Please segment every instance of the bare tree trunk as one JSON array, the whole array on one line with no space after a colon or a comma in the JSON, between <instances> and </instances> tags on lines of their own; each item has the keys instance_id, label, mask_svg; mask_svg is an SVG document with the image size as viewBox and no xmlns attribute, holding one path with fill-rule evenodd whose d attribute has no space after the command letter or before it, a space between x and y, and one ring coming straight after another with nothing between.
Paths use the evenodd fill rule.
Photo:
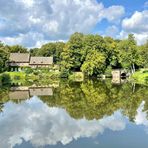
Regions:
<instances>
[{"instance_id":1,"label":"bare tree trunk","mask_svg":"<svg viewBox=\"0 0 148 148\"><path fill-rule=\"evenodd\" d=\"M133 75L133 69L131 65L131 72Z\"/></svg>"},{"instance_id":2,"label":"bare tree trunk","mask_svg":"<svg viewBox=\"0 0 148 148\"><path fill-rule=\"evenodd\" d=\"M135 83L132 83L132 91L134 94L135 90Z\"/></svg>"},{"instance_id":3,"label":"bare tree trunk","mask_svg":"<svg viewBox=\"0 0 148 148\"><path fill-rule=\"evenodd\" d=\"M133 72L135 72L135 66L133 62L132 67L133 65Z\"/></svg>"}]
</instances>

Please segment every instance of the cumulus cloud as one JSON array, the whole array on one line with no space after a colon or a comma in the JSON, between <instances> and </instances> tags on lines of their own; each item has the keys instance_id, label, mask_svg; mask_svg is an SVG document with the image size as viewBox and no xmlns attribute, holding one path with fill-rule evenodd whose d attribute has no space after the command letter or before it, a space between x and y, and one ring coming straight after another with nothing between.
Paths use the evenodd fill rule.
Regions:
<instances>
[{"instance_id":1,"label":"cumulus cloud","mask_svg":"<svg viewBox=\"0 0 148 148\"><path fill-rule=\"evenodd\" d=\"M55 0L21 0L23 1L17 0L10 0L12 1L1 0L0 3L1 8L0 9L0 40L4 40L7 43L11 42L11 44L15 44L15 42L12 43L13 40L26 46L32 46L32 44L36 45L38 41L42 42L46 42L48 40L66 40L72 33L77 32L89 33L97 23L101 21L102 19L106 19L110 22L114 23L119 22L124 14L124 6L112 6L105 8L103 4L99 3L95 0L61 0L63 1ZM29 42L30 38L30 34L38 34L40 37L33 37L33 42ZM26 43L25 40L29 40Z\"/></svg>"},{"instance_id":2,"label":"cumulus cloud","mask_svg":"<svg viewBox=\"0 0 148 148\"><path fill-rule=\"evenodd\" d=\"M147 126L148 126L147 113L146 111L143 111L145 103L145 101L142 101L142 102L137 110L137 114L135 118L135 121L137 125L142 125L140 124Z\"/></svg>"},{"instance_id":3,"label":"cumulus cloud","mask_svg":"<svg viewBox=\"0 0 148 148\"><path fill-rule=\"evenodd\" d=\"M147 111L143 111L144 109L145 101L142 101L142 102L137 110L137 115L135 117L135 123L138 125L144 125L145 127L145 131L148 135L148 124L147 115Z\"/></svg>"},{"instance_id":4,"label":"cumulus cloud","mask_svg":"<svg viewBox=\"0 0 148 148\"><path fill-rule=\"evenodd\" d=\"M119 23L122 16L124 15L125 11L125 10L123 6L111 6L108 8L103 10L101 15L109 21L112 22Z\"/></svg>"},{"instance_id":5,"label":"cumulus cloud","mask_svg":"<svg viewBox=\"0 0 148 148\"><path fill-rule=\"evenodd\" d=\"M117 27L113 25L108 27L107 28L105 32L105 35L109 36L116 37L119 31L118 27Z\"/></svg>"},{"instance_id":6,"label":"cumulus cloud","mask_svg":"<svg viewBox=\"0 0 148 148\"><path fill-rule=\"evenodd\" d=\"M14 104L10 102L6 104L2 115L0 115L0 130L1 128L0 136L0 147L14 147L16 144L19 145L22 143L22 139L29 142L36 147L42 147L45 145L54 145L60 142L64 145L70 143L73 139L77 140L81 137L92 137L96 136L100 133L103 133L105 129L109 129L113 131L117 131L125 129L125 121L123 116L118 112L117 112L111 116L98 120L93 120L89 121L84 118L78 120L71 118L67 112L63 109L52 107L50 108L36 97L33 98L24 102L20 104Z\"/></svg>"},{"instance_id":7,"label":"cumulus cloud","mask_svg":"<svg viewBox=\"0 0 148 148\"><path fill-rule=\"evenodd\" d=\"M127 18L123 19L122 24L122 29L123 29L120 34L122 38L123 37L128 37L126 36L130 33L133 33L135 36L138 42L138 44L142 44L145 43L145 42L148 38L148 10L145 10L141 12L136 11L130 18Z\"/></svg>"}]
</instances>

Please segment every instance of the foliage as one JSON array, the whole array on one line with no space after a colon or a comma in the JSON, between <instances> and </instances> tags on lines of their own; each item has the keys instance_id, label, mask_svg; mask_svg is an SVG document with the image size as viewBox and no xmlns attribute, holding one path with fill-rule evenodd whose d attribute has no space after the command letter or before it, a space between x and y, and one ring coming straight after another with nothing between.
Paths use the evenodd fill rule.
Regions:
<instances>
[{"instance_id":1,"label":"foliage","mask_svg":"<svg viewBox=\"0 0 148 148\"><path fill-rule=\"evenodd\" d=\"M33 69L29 67L25 68L24 72L27 74L29 74L33 73Z\"/></svg>"},{"instance_id":2,"label":"foliage","mask_svg":"<svg viewBox=\"0 0 148 148\"><path fill-rule=\"evenodd\" d=\"M21 52L19 53L24 53L29 52L26 50L28 49L20 45L15 45L13 46L9 46L9 52L12 53Z\"/></svg>"},{"instance_id":3,"label":"foliage","mask_svg":"<svg viewBox=\"0 0 148 148\"><path fill-rule=\"evenodd\" d=\"M75 82L69 82L71 83L65 82L61 83L59 87L54 90L54 92L53 96L45 97L39 97L49 106L60 107L66 109L66 110L70 115L72 117L76 119L80 119L85 117L86 119L91 120L96 119L100 119L106 116L112 115L115 111L120 110L127 116L128 116L131 121L134 121L135 117L137 113L137 109L144 98L145 100L145 110L148 110L147 103L148 105L147 97L148 93L147 91L147 87L142 87L136 86L135 92L133 92L131 84L127 83L123 85L118 86L120 85L115 86L113 85L109 82L105 82L89 80L81 83Z\"/></svg>"},{"instance_id":4,"label":"foliage","mask_svg":"<svg viewBox=\"0 0 148 148\"><path fill-rule=\"evenodd\" d=\"M144 70L146 69L135 72L132 76L132 80L133 78L135 82L138 83L148 85L148 70Z\"/></svg>"},{"instance_id":5,"label":"foliage","mask_svg":"<svg viewBox=\"0 0 148 148\"><path fill-rule=\"evenodd\" d=\"M148 39L147 41L144 45L140 46L138 52L140 58L140 62L139 60L141 66L145 68L148 68Z\"/></svg>"},{"instance_id":6,"label":"foliage","mask_svg":"<svg viewBox=\"0 0 148 148\"><path fill-rule=\"evenodd\" d=\"M39 48L34 48L29 50L26 48L19 45L9 46L5 45L0 41L0 72L7 71L8 67L8 60L10 52L19 52L23 53L26 52L30 52L31 56L53 56L54 64L58 65L59 69L61 72L61 77L67 77L73 72L83 72L89 76L96 76L102 74L110 74L110 71L115 68L121 68L131 70L132 74L136 69L143 68L148 68L148 41L143 45L137 45L133 34L129 34L128 39L118 40L114 39L110 37L103 37L99 35L95 35L89 34L85 35L81 33L76 32L70 36L70 39L66 43L62 42L56 42L48 43Z\"/></svg>"},{"instance_id":7,"label":"foliage","mask_svg":"<svg viewBox=\"0 0 148 148\"><path fill-rule=\"evenodd\" d=\"M8 70L8 65L7 65L9 54L6 47L2 45L0 45L0 73L5 71Z\"/></svg>"},{"instance_id":8,"label":"foliage","mask_svg":"<svg viewBox=\"0 0 148 148\"><path fill-rule=\"evenodd\" d=\"M11 84L11 79L9 74L5 73L4 73L0 75L0 85L4 85Z\"/></svg>"},{"instance_id":9,"label":"foliage","mask_svg":"<svg viewBox=\"0 0 148 148\"><path fill-rule=\"evenodd\" d=\"M69 80L74 81L78 81L79 82L84 80L84 74L81 72L74 72L69 76Z\"/></svg>"},{"instance_id":10,"label":"foliage","mask_svg":"<svg viewBox=\"0 0 148 148\"><path fill-rule=\"evenodd\" d=\"M8 84L21 85L30 85L35 84L37 83L41 85L42 84L47 84L51 82L58 81L59 81L60 73L57 71L49 71L48 69L48 73L46 69L42 70L40 69L38 70L34 69L32 73L28 73L28 69L27 71L19 72L6 72L1 74L0 77L0 85Z\"/></svg>"},{"instance_id":11,"label":"foliage","mask_svg":"<svg viewBox=\"0 0 148 148\"><path fill-rule=\"evenodd\" d=\"M135 85L135 88L133 92L132 84L128 83L121 85L114 85L110 83L110 80L106 81L90 80L85 80L87 81L79 82L72 82L62 81L58 87L53 89L53 96L40 96L39 98L50 107L55 107L64 108L69 114L72 118L79 119L85 118L88 120L98 119L102 119L105 116L109 116L113 114L114 112L119 110L128 117L131 121L135 122L135 117L137 114L137 110L143 100L145 102L143 111L148 115L148 94L147 87L145 86ZM5 102L9 101L8 90L1 90L0 88L0 102L6 103ZM36 85L40 85L40 83L36 83ZM3 107L4 106L2 106L1 111Z\"/></svg>"},{"instance_id":12,"label":"foliage","mask_svg":"<svg viewBox=\"0 0 148 148\"><path fill-rule=\"evenodd\" d=\"M105 67L104 68L105 62L105 56L101 53L99 53L99 52L95 50L92 50L87 54L86 59L81 68L82 71L89 76L100 74L104 71Z\"/></svg>"},{"instance_id":13,"label":"foliage","mask_svg":"<svg viewBox=\"0 0 148 148\"><path fill-rule=\"evenodd\" d=\"M45 57L49 56L53 56L54 62L55 63L59 63L61 60L60 55L62 52L65 45L65 43L61 42L57 42L53 43L48 43L44 45L40 48L36 48L32 49L31 50L30 52L32 56L45 56Z\"/></svg>"},{"instance_id":14,"label":"foliage","mask_svg":"<svg viewBox=\"0 0 148 148\"><path fill-rule=\"evenodd\" d=\"M121 41L118 45L119 54L118 57L121 64L123 68L131 69L132 73L135 72L135 65L139 65L139 56L137 48L137 45L135 40L133 34L129 34L128 39L124 40Z\"/></svg>"},{"instance_id":15,"label":"foliage","mask_svg":"<svg viewBox=\"0 0 148 148\"><path fill-rule=\"evenodd\" d=\"M112 73L112 67L110 66L108 66L105 71L106 78L107 77L112 77L111 71Z\"/></svg>"}]
</instances>

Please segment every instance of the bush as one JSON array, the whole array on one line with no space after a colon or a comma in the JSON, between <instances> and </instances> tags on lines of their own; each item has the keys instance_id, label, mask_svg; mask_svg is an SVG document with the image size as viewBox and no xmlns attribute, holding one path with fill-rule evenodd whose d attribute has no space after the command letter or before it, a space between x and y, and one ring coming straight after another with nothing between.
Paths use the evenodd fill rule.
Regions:
<instances>
[{"instance_id":1,"label":"bush","mask_svg":"<svg viewBox=\"0 0 148 148\"><path fill-rule=\"evenodd\" d=\"M145 79L146 84L148 84L148 76L146 76Z\"/></svg>"},{"instance_id":2,"label":"bush","mask_svg":"<svg viewBox=\"0 0 148 148\"><path fill-rule=\"evenodd\" d=\"M148 73L148 70L144 70L143 73Z\"/></svg>"},{"instance_id":3,"label":"bush","mask_svg":"<svg viewBox=\"0 0 148 148\"><path fill-rule=\"evenodd\" d=\"M35 75L39 75L40 72L36 70L34 70L33 73Z\"/></svg>"},{"instance_id":4,"label":"bush","mask_svg":"<svg viewBox=\"0 0 148 148\"><path fill-rule=\"evenodd\" d=\"M14 76L14 80L20 80L20 76L16 75Z\"/></svg>"},{"instance_id":5,"label":"bush","mask_svg":"<svg viewBox=\"0 0 148 148\"><path fill-rule=\"evenodd\" d=\"M63 78L68 78L69 75L69 71L68 70L65 70L61 71L60 77Z\"/></svg>"},{"instance_id":6,"label":"bush","mask_svg":"<svg viewBox=\"0 0 148 148\"><path fill-rule=\"evenodd\" d=\"M5 74L5 73L1 75L1 84L3 85L7 84L11 84L11 79L9 75L10 74Z\"/></svg>"},{"instance_id":7,"label":"bush","mask_svg":"<svg viewBox=\"0 0 148 148\"><path fill-rule=\"evenodd\" d=\"M25 71L26 74L30 74L33 73L33 69L31 68L26 68Z\"/></svg>"},{"instance_id":8,"label":"bush","mask_svg":"<svg viewBox=\"0 0 148 148\"><path fill-rule=\"evenodd\" d=\"M69 79L73 81L83 81L84 79L84 74L81 72L74 72L73 74L69 76Z\"/></svg>"},{"instance_id":9,"label":"bush","mask_svg":"<svg viewBox=\"0 0 148 148\"><path fill-rule=\"evenodd\" d=\"M112 72L111 74L112 70L111 66L108 66L105 71L106 78L107 77L112 77Z\"/></svg>"}]
</instances>

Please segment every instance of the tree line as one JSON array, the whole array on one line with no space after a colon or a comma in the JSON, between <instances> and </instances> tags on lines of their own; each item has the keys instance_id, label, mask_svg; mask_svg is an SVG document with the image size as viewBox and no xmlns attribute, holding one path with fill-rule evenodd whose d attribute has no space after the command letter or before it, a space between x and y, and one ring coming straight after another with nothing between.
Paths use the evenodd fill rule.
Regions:
<instances>
[{"instance_id":1,"label":"tree line","mask_svg":"<svg viewBox=\"0 0 148 148\"><path fill-rule=\"evenodd\" d=\"M85 35L81 33L75 32L77 33L72 34L69 39L66 43L60 42L48 43L39 48L28 49L19 45L12 46L4 45L1 41L0 46L0 73L9 69L7 64L10 52L22 52L20 53L29 52L33 56L53 56L54 63L60 65L60 69L63 74L68 74L73 71L80 71L84 72L87 76L96 76L102 74L104 74L112 69L117 68L122 68L130 70L131 72L135 72L135 69L144 68L148 68L148 39L145 44L141 45L137 45L136 41L133 34L129 34L127 39L120 40L118 39L114 39L111 37L103 37L99 35L95 35L89 34Z\"/></svg>"}]
</instances>

